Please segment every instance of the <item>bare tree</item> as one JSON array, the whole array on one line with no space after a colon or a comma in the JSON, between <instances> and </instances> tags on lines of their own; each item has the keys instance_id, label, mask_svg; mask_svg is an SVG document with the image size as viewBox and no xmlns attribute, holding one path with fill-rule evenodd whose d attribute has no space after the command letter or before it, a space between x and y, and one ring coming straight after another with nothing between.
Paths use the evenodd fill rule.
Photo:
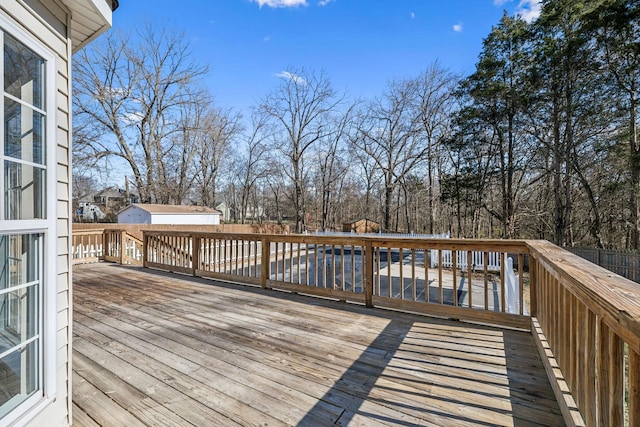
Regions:
<instances>
[{"instance_id":1,"label":"bare tree","mask_svg":"<svg viewBox=\"0 0 640 427\"><path fill-rule=\"evenodd\" d=\"M159 173L163 174L157 185L164 186L156 197L157 201L167 204L182 204L192 191L199 174L200 169L196 163L207 141L207 136L210 131L211 117L215 112L208 101L207 93L195 91L191 94L194 98L193 102L183 104L180 108L176 132L170 135L162 147L163 168L159 168Z\"/></svg>"},{"instance_id":2,"label":"bare tree","mask_svg":"<svg viewBox=\"0 0 640 427\"><path fill-rule=\"evenodd\" d=\"M192 171L195 181L196 192L202 205L213 207L217 201L216 191L220 174L231 155L233 142L243 130L239 122L240 116L231 110L224 110L217 108L213 108L208 111L203 120L197 144Z\"/></svg>"},{"instance_id":3,"label":"bare tree","mask_svg":"<svg viewBox=\"0 0 640 427\"><path fill-rule=\"evenodd\" d=\"M287 160L288 166L284 170L292 184L292 200L294 205L296 221L295 232L301 232L304 228L306 211L304 177L305 179L304 161L311 147L327 134L325 116L336 108L342 100L337 95L324 71L318 72L302 69L291 69L280 74L281 80L277 88L265 97L259 108L273 125L274 136L275 142L280 152Z\"/></svg>"},{"instance_id":4,"label":"bare tree","mask_svg":"<svg viewBox=\"0 0 640 427\"><path fill-rule=\"evenodd\" d=\"M391 230L392 209L395 191L406 175L410 173L423 161L428 150L427 146L421 138L415 109L417 89L415 81L407 80L397 80L390 82L384 95L370 102L360 120L358 127L358 137L351 140L355 145L374 161L383 178L384 186L383 229Z\"/></svg>"},{"instance_id":5,"label":"bare tree","mask_svg":"<svg viewBox=\"0 0 640 427\"><path fill-rule=\"evenodd\" d=\"M376 163L372 157L358 147L357 140L360 136L357 131L351 135L350 134L348 152L350 157L356 160L350 164L355 171L354 176L359 187L364 190L364 199L360 198L361 205L357 211L358 215L363 216L368 219L378 219L379 205L377 204L373 207L372 199L373 201L374 190L379 184L381 177L378 173L378 169ZM354 218L347 218L348 221Z\"/></svg>"},{"instance_id":6,"label":"bare tree","mask_svg":"<svg viewBox=\"0 0 640 427\"><path fill-rule=\"evenodd\" d=\"M436 61L429 66L416 80L417 88L416 106L419 116L419 120L426 145L428 213L429 217L428 228L430 234L434 233L435 216L437 195L436 190L437 167L442 151L440 142L448 131L450 118L453 108L454 90L459 78L444 68Z\"/></svg>"},{"instance_id":7,"label":"bare tree","mask_svg":"<svg viewBox=\"0 0 640 427\"><path fill-rule=\"evenodd\" d=\"M251 201L257 202L256 198L251 196L256 194L256 185L258 181L266 175L265 160L268 146L264 143L266 137L265 130L264 116L253 114L252 119L251 132L246 136L245 143L245 152L241 154L236 163L234 177L238 182L240 189L239 203L240 217L240 221L243 225L247 218L247 214L251 212L254 220L256 216L260 217L264 207L254 203L250 206Z\"/></svg>"},{"instance_id":8,"label":"bare tree","mask_svg":"<svg viewBox=\"0 0 640 427\"><path fill-rule=\"evenodd\" d=\"M284 208L283 205L285 197L286 185L285 181L286 177L281 168L274 162L269 161L269 166L266 170L266 175L265 179L267 191L266 192L271 196L270 205L265 207L266 210L271 218L276 220L277 224L282 225L284 216L283 212Z\"/></svg>"},{"instance_id":9,"label":"bare tree","mask_svg":"<svg viewBox=\"0 0 640 427\"><path fill-rule=\"evenodd\" d=\"M335 214L332 219L330 218L337 199L336 194L340 184L344 181L344 177L348 169L348 163L344 161L346 149L346 142L354 124L354 110L357 104L353 104L343 113L329 116L327 126L328 131L316 149L316 155L318 171L318 183L320 187L321 197L321 226L322 230L326 230L331 226L335 226Z\"/></svg>"},{"instance_id":10,"label":"bare tree","mask_svg":"<svg viewBox=\"0 0 640 427\"><path fill-rule=\"evenodd\" d=\"M82 150L98 159L109 157L122 159L131 170L141 201L146 202L181 198L163 196L171 186L167 181L171 171L175 170L175 164L168 165L166 155L174 135L184 130L181 115L187 106L201 100L194 85L207 71L207 67L192 60L186 38L181 34L148 25L141 28L134 38L113 32L101 42L79 52L74 60L74 117L76 122L95 127L96 137L78 141L83 145Z\"/></svg>"}]
</instances>

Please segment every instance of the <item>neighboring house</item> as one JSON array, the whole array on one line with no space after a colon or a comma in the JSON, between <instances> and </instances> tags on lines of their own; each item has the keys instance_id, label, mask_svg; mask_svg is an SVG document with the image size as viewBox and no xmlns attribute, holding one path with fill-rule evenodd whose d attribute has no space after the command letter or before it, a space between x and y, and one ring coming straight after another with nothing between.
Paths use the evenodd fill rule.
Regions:
<instances>
[{"instance_id":1,"label":"neighboring house","mask_svg":"<svg viewBox=\"0 0 640 427\"><path fill-rule=\"evenodd\" d=\"M76 218L81 221L98 221L102 220L107 216L101 207L95 204L91 203L84 203L76 210Z\"/></svg>"},{"instance_id":2,"label":"neighboring house","mask_svg":"<svg viewBox=\"0 0 640 427\"><path fill-rule=\"evenodd\" d=\"M218 210L221 214L221 219L225 221L231 221L235 219L234 211L224 202L221 203L215 206L215 209Z\"/></svg>"},{"instance_id":3,"label":"neighboring house","mask_svg":"<svg viewBox=\"0 0 640 427\"><path fill-rule=\"evenodd\" d=\"M236 215L236 211L228 206L225 201L215 206L215 209L221 212L221 219L225 221L238 221L241 219L240 214ZM252 207L247 207L246 213L244 218L248 220L260 220L264 218L264 209L261 207L256 208Z\"/></svg>"},{"instance_id":4,"label":"neighboring house","mask_svg":"<svg viewBox=\"0 0 640 427\"><path fill-rule=\"evenodd\" d=\"M360 234L363 233L376 233L380 231L380 223L364 218L350 221L343 224L343 232L351 232Z\"/></svg>"},{"instance_id":5,"label":"neighboring house","mask_svg":"<svg viewBox=\"0 0 640 427\"><path fill-rule=\"evenodd\" d=\"M115 186L107 188L92 195L92 202L103 205L105 206L107 210L114 209L118 210L129 204L138 203L138 197L137 195L126 191Z\"/></svg>"},{"instance_id":6,"label":"neighboring house","mask_svg":"<svg viewBox=\"0 0 640 427\"><path fill-rule=\"evenodd\" d=\"M118 212L118 223L123 224L170 224L175 225L182 224L205 225L216 225L220 223L221 212L212 208L200 206L166 205L158 204L131 204Z\"/></svg>"},{"instance_id":7,"label":"neighboring house","mask_svg":"<svg viewBox=\"0 0 640 427\"><path fill-rule=\"evenodd\" d=\"M0 425L65 426L71 423L72 350L71 315L72 300L71 283L71 98L71 55L111 26L112 10L118 6L117 0L1 0L0 5L0 44L3 72L0 76L3 99L0 105L2 124L0 155L0 207L0 398Z\"/></svg>"},{"instance_id":8,"label":"neighboring house","mask_svg":"<svg viewBox=\"0 0 640 427\"><path fill-rule=\"evenodd\" d=\"M116 186L112 186L99 191L83 195L74 200L74 221L92 221L96 222L105 220L112 221L118 211L129 204L138 202L138 195L119 188Z\"/></svg>"},{"instance_id":9,"label":"neighboring house","mask_svg":"<svg viewBox=\"0 0 640 427\"><path fill-rule=\"evenodd\" d=\"M138 195L119 188L116 186L112 186L99 191L86 194L81 196L74 200L75 212L75 220L99 220L104 219L107 215L111 214L115 215L120 210L124 207L132 203L138 203ZM98 219L92 213L97 212Z\"/></svg>"},{"instance_id":10,"label":"neighboring house","mask_svg":"<svg viewBox=\"0 0 640 427\"><path fill-rule=\"evenodd\" d=\"M264 218L264 210L263 208L259 206L260 207L248 207L246 212L245 219L254 220L260 220Z\"/></svg>"}]
</instances>

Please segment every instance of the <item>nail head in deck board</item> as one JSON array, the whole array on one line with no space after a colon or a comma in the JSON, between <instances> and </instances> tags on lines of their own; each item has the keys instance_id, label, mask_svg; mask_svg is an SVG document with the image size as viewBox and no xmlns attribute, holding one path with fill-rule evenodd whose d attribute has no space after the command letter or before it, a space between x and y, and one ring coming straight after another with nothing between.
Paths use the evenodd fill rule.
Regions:
<instances>
[{"instance_id":1,"label":"nail head in deck board","mask_svg":"<svg viewBox=\"0 0 640 427\"><path fill-rule=\"evenodd\" d=\"M562 421L548 385L533 377L528 389L528 370L540 371L542 364L531 357L532 342L530 334L342 304L336 302L208 281L103 264L76 267L74 274L77 348L86 358L89 342L105 361L102 367L111 369L107 360L126 360L139 369L145 385L156 380L175 391L177 397L157 410L178 411L181 405L180 395L193 404L214 406L232 417L244 404L227 395L221 400L203 393L225 393L207 382L222 374L225 384L240 387L228 393L239 397L238 392L251 393L249 400L269 394L283 406L272 410L282 416L273 423L317 423L323 415L351 425L380 423L476 425L480 423L515 424L533 420L545 425L561 425ZM182 370L169 368L170 354L185 351L178 363ZM420 338L441 335L440 345L422 346ZM146 402L162 401L157 396L151 400L138 400L132 415ZM144 392L134 374L126 383ZM249 418L237 419L242 424L250 424ZM146 354L155 347L158 354ZM207 380L196 378L201 373ZM248 388L251 383L256 394ZM280 387L280 393L271 393Z\"/></svg>"}]
</instances>

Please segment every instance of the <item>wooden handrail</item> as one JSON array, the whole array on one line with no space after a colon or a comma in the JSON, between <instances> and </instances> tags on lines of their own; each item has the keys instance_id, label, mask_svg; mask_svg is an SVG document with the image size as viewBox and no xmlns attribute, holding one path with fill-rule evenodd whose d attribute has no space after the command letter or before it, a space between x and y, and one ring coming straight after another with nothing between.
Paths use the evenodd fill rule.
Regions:
<instances>
[{"instance_id":1,"label":"wooden handrail","mask_svg":"<svg viewBox=\"0 0 640 427\"><path fill-rule=\"evenodd\" d=\"M520 260L519 283L524 283L523 261L528 252L525 241L445 239L429 239L347 236L300 234L295 235L231 233L145 231L145 266L178 272L227 280L363 303L369 306L378 306L526 329L531 327L529 316L524 309L523 288L510 290L520 294L520 300L512 305L520 307L520 311L507 306L504 268L491 271L470 263L472 253L487 254L491 252L503 255L513 253L516 260ZM432 288L434 280L428 277L428 269L435 266L438 270L438 293ZM455 268L443 267L443 258L451 259L451 253L458 253L450 262ZM453 280L445 273L448 284L443 285L443 270L453 270ZM397 263L398 252L402 255L403 263ZM464 271L457 274L457 269L464 266ZM475 262L484 258L474 255ZM474 301L473 294L481 293ZM381 271L383 264L387 270Z\"/></svg>"},{"instance_id":2,"label":"wooden handrail","mask_svg":"<svg viewBox=\"0 0 640 427\"><path fill-rule=\"evenodd\" d=\"M636 352L640 352L640 284L620 276L581 258L546 241L528 241L527 245L532 255L546 270L554 275L561 281L563 285L595 314L599 316L612 330L627 342Z\"/></svg>"},{"instance_id":3,"label":"wooden handrail","mask_svg":"<svg viewBox=\"0 0 640 427\"><path fill-rule=\"evenodd\" d=\"M640 425L640 319L640 285L585 260L546 241L527 241L532 260L532 276L535 280L535 290L532 289L532 319L535 339L568 425L607 426Z\"/></svg>"}]
</instances>

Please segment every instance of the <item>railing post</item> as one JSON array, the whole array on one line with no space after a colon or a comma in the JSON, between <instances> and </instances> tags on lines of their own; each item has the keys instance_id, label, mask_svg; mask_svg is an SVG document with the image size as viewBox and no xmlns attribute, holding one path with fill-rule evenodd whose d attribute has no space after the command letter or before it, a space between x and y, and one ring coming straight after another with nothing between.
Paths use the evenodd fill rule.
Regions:
<instances>
[{"instance_id":1,"label":"railing post","mask_svg":"<svg viewBox=\"0 0 640 427\"><path fill-rule=\"evenodd\" d=\"M373 245L371 240L366 240L365 245L365 305L370 308L373 307L373 286L374 288L373 279L373 268L374 262Z\"/></svg>"},{"instance_id":2,"label":"railing post","mask_svg":"<svg viewBox=\"0 0 640 427\"><path fill-rule=\"evenodd\" d=\"M125 246L126 230L121 230L120 232L119 263L124 266L126 257L125 255L126 249L125 251Z\"/></svg>"},{"instance_id":3,"label":"railing post","mask_svg":"<svg viewBox=\"0 0 640 427\"><path fill-rule=\"evenodd\" d=\"M109 244L110 242L108 236L109 236L107 230L103 230L102 234L103 244L102 258L103 260L110 254L109 249ZM96 243L96 251L97 249L97 241Z\"/></svg>"},{"instance_id":4,"label":"railing post","mask_svg":"<svg viewBox=\"0 0 640 427\"><path fill-rule=\"evenodd\" d=\"M193 235L191 237L193 246L192 265L192 273L194 277L197 277L197 270L199 269L200 263L201 238L197 236Z\"/></svg>"},{"instance_id":5,"label":"railing post","mask_svg":"<svg viewBox=\"0 0 640 427\"><path fill-rule=\"evenodd\" d=\"M143 231L143 243L142 254L143 268L147 268L148 256L148 250L147 250L149 242L148 241L148 237L147 233Z\"/></svg>"},{"instance_id":6,"label":"railing post","mask_svg":"<svg viewBox=\"0 0 640 427\"><path fill-rule=\"evenodd\" d=\"M529 272L530 304L530 317L537 317L537 310L538 306L537 297L538 280L537 273L537 262L535 258L529 253Z\"/></svg>"},{"instance_id":7,"label":"railing post","mask_svg":"<svg viewBox=\"0 0 640 427\"><path fill-rule=\"evenodd\" d=\"M267 281L270 276L270 241L267 237L262 237L261 242L262 247L261 253L262 251L261 270L261 287L266 290L267 286Z\"/></svg>"}]
</instances>

